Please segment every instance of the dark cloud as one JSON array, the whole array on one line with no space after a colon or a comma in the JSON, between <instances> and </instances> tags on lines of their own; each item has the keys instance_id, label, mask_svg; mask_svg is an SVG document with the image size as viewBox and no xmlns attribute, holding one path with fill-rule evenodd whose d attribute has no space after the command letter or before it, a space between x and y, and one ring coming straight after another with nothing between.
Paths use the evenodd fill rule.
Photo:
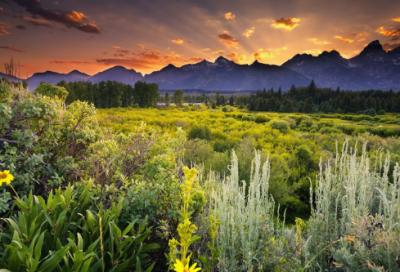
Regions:
<instances>
[{"instance_id":1,"label":"dark cloud","mask_svg":"<svg viewBox=\"0 0 400 272\"><path fill-rule=\"evenodd\" d=\"M10 51L21 52L27 52L19 48L11 46L0 46L1 49L12 50Z\"/></svg>"},{"instance_id":2,"label":"dark cloud","mask_svg":"<svg viewBox=\"0 0 400 272\"><path fill-rule=\"evenodd\" d=\"M291 17L287 18L281 17L280 19L274 20L273 24L270 26L277 28L284 28L290 30L291 30L297 26L298 26L298 21L299 23L300 19Z\"/></svg>"},{"instance_id":3,"label":"dark cloud","mask_svg":"<svg viewBox=\"0 0 400 272\"><path fill-rule=\"evenodd\" d=\"M223 34L219 34L218 36L219 40L225 44L226 45L232 47L237 47L238 43L238 40L233 37L234 36L227 34L229 33L225 31Z\"/></svg>"},{"instance_id":4,"label":"dark cloud","mask_svg":"<svg viewBox=\"0 0 400 272\"><path fill-rule=\"evenodd\" d=\"M7 11L6 13L2 7L0 7L0 13L7 14Z\"/></svg>"},{"instance_id":5,"label":"dark cloud","mask_svg":"<svg viewBox=\"0 0 400 272\"><path fill-rule=\"evenodd\" d=\"M87 23L87 16L81 13L74 11L69 11L69 12L58 10L53 10L45 8L41 6L40 0L14 0L17 4L26 8L26 10L34 16L39 16L49 21L54 21L60 23L64 25L68 28L75 28L81 31L88 33L100 34L101 32L98 26L92 23Z\"/></svg>"},{"instance_id":6,"label":"dark cloud","mask_svg":"<svg viewBox=\"0 0 400 272\"><path fill-rule=\"evenodd\" d=\"M22 25L16 25L16 28L21 30L25 30L26 28L26 26Z\"/></svg>"},{"instance_id":7,"label":"dark cloud","mask_svg":"<svg viewBox=\"0 0 400 272\"><path fill-rule=\"evenodd\" d=\"M394 44L390 44L386 43L382 45L383 49L386 51L392 50L398 47L400 47L400 42Z\"/></svg>"}]
</instances>

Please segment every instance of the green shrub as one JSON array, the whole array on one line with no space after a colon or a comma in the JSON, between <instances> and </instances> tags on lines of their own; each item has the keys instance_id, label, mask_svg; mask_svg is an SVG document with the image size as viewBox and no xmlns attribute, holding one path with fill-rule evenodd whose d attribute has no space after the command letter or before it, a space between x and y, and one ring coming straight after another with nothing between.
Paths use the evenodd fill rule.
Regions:
<instances>
[{"instance_id":1,"label":"green shrub","mask_svg":"<svg viewBox=\"0 0 400 272\"><path fill-rule=\"evenodd\" d=\"M290 129L289 123L283 120L272 119L269 123L271 127L271 128L276 129L282 132L288 132Z\"/></svg>"},{"instance_id":2,"label":"green shrub","mask_svg":"<svg viewBox=\"0 0 400 272\"><path fill-rule=\"evenodd\" d=\"M353 134L354 135L362 134L367 132L367 131L366 127L362 126L357 126L354 131Z\"/></svg>"},{"instance_id":3,"label":"green shrub","mask_svg":"<svg viewBox=\"0 0 400 272\"><path fill-rule=\"evenodd\" d=\"M252 116L250 115L243 115L242 118L243 121L251 121L252 120Z\"/></svg>"},{"instance_id":4,"label":"green shrub","mask_svg":"<svg viewBox=\"0 0 400 272\"><path fill-rule=\"evenodd\" d=\"M333 127L323 127L318 131L322 134L339 134L343 132Z\"/></svg>"},{"instance_id":5,"label":"green shrub","mask_svg":"<svg viewBox=\"0 0 400 272\"><path fill-rule=\"evenodd\" d=\"M54 88L60 92L60 96L45 84L38 87L36 94L30 94L25 90L13 89L11 95L15 99L5 99L0 102L0 133L1 137L0 148L0 166L11 171L15 177L16 181L14 186L21 195L25 195L31 190L36 194L45 195L50 191L55 181L64 182L75 175L79 170L78 162L85 157L89 145L99 140L102 133L95 117L96 109L92 106L85 102L76 101L64 109L62 99L65 95L65 90L59 86ZM56 98L50 97L55 93Z\"/></svg>"},{"instance_id":6,"label":"green shrub","mask_svg":"<svg viewBox=\"0 0 400 272\"><path fill-rule=\"evenodd\" d=\"M310 160L312 156L312 152L310 150L308 146L304 145L299 145L295 150L295 155L299 161L306 161Z\"/></svg>"},{"instance_id":7,"label":"green shrub","mask_svg":"<svg viewBox=\"0 0 400 272\"><path fill-rule=\"evenodd\" d=\"M148 265L148 251L158 247L153 244L144 244L145 240L150 233L150 229L146 228L146 223L142 223L135 231L135 222L130 223L123 231L118 226L118 217L123 207L123 200L118 201L118 205L113 205L108 209L95 205L91 206L91 185L77 190L69 185L64 192L60 189L56 190L54 196L51 192L46 202L42 197L30 194L22 199L16 199L15 204L20 210L17 217L3 219L7 224L5 233L0 234L0 268L12 271L108 271L140 271L143 265ZM152 264L147 271L151 271L154 264Z\"/></svg>"},{"instance_id":8,"label":"green shrub","mask_svg":"<svg viewBox=\"0 0 400 272\"><path fill-rule=\"evenodd\" d=\"M214 151L223 153L221 152L229 151L236 146L236 143L229 140L223 140L219 139L215 141L213 147Z\"/></svg>"},{"instance_id":9,"label":"green shrub","mask_svg":"<svg viewBox=\"0 0 400 272\"><path fill-rule=\"evenodd\" d=\"M207 126L203 125L196 125L192 127L191 127L188 132L188 139L202 139L210 141L212 137L211 132L211 131Z\"/></svg>"},{"instance_id":10,"label":"green shrub","mask_svg":"<svg viewBox=\"0 0 400 272\"><path fill-rule=\"evenodd\" d=\"M352 125L339 124L337 127L339 129L343 131L343 133L347 134L348 135L352 135L356 127Z\"/></svg>"},{"instance_id":11,"label":"green shrub","mask_svg":"<svg viewBox=\"0 0 400 272\"><path fill-rule=\"evenodd\" d=\"M269 121L270 120L272 120L266 116L261 114L257 114L254 120L254 122L259 123L265 123Z\"/></svg>"},{"instance_id":12,"label":"green shrub","mask_svg":"<svg viewBox=\"0 0 400 272\"><path fill-rule=\"evenodd\" d=\"M331 121L320 121L317 123L318 129L321 129L323 127L333 127L334 125L335 124Z\"/></svg>"}]
</instances>

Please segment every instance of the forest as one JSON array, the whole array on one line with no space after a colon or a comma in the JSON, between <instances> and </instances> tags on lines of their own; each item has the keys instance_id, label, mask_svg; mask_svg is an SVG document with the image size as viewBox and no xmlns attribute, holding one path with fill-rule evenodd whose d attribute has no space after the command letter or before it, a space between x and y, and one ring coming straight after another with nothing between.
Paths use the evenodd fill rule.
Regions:
<instances>
[{"instance_id":1,"label":"forest","mask_svg":"<svg viewBox=\"0 0 400 272\"><path fill-rule=\"evenodd\" d=\"M56 85L43 83L31 93L25 86L2 79L0 86L0 217L0 271L210 271L399 271L400 215L400 126L399 92L372 90L358 92L317 88L313 82L307 87L292 87L288 92L263 90L250 95L185 95L183 89L160 96L157 85L138 82L133 86L110 81L93 84L89 82L61 82Z\"/></svg>"},{"instance_id":2,"label":"forest","mask_svg":"<svg viewBox=\"0 0 400 272\"><path fill-rule=\"evenodd\" d=\"M113 81L102 82L95 84L89 82L69 82L61 81L57 85L65 88L69 92L65 103L71 103L77 100L93 103L96 108L131 107L155 107L157 102L168 104L177 100L187 103L202 103L217 106L234 105L241 109L245 108L251 111L279 112L288 113L296 112L305 113L350 113L365 114L373 116L387 112L400 113L400 93L392 91L372 90L356 91L326 88L318 88L313 81L307 86L300 87L292 86L287 92L283 92L280 87L276 92L273 88L268 90L264 89L245 95L224 95L222 91L212 94L184 95L184 91L180 90L175 94L167 92L163 95L158 95L158 85L154 83L148 84L139 81L133 86Z\"/></svg>"}]
</instances>

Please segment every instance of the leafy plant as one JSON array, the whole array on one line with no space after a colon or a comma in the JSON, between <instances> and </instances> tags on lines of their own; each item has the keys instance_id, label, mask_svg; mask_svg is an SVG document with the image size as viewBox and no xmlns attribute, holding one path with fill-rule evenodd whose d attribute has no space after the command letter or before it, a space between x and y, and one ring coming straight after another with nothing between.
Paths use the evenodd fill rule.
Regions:
<instances>
[{"instance_id":1,"label":"leafy plant","mask_svg":"<svg viewBox=\"0 0 400 272\"><path fill-rule=\"evenodd\" d=\"M147 245L143 243L149 234L151 229L146 229L146 223L141 223L136 231L134 227L135 222L130 223L128 227L122 230L118 227L118 217L122 209L123 203L122 199L118 204L107 210L102 207L90 207L90 191L93 186L89 184L84 188L75 188L69 185L65 191L59 189L55 190L55 195L51 192L46 202L41 196L35 196L31 193L22 199L16 199L15 204L20 209L18 215L3 219L7 224L6 232L1 234L0 257L0 268L16 271L124 271L132 270L141 271L142 266L148 264L147 251L158 247L153 244ZM154 263L146 270L151 271Z\"/></svg>"}]
</instances>

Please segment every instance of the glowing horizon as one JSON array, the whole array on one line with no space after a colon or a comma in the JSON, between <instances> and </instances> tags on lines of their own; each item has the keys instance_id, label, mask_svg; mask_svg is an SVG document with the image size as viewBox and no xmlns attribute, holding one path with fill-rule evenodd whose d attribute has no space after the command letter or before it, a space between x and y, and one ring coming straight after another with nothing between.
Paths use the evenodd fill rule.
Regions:
<instances>
[{"instance_id":1,"label":"glowing horizon","mask_svg":"<svg viewBox=\"0 0 400 272\"><path fill-rule=\"evenodd\" d=\"M26 78L37 72L51 71L65 73L75 70L92 75L118 65L137 71L144 75L161 69L169 64L179 67L186 64L199 62L204 59L212 62L221 55L240 64L251 64L256 60L262 63L280 65L297 54L310 53L315 55L325 51L337 50L346 59L358 54L369 42L379 39L385 50L390 50L400 45L400 2L391 0L381 6L377 0L362 1L358 0L330 4L329 8L316 4L318 0L314 0L304 3L294 0L289 0L283 4L275 1L250 0L245 3L239 0L199 1L190 0L186 1L174 0L167 3L161 0L146 1L140 0L133 3L121 0L111 2L103 0L89 0L82 2L68 0L60 2L49 0L15 0L11 2L0 2L0 62L8 62L11 56L20 61L21 77Z\"/></svg>"}]
</instances>

